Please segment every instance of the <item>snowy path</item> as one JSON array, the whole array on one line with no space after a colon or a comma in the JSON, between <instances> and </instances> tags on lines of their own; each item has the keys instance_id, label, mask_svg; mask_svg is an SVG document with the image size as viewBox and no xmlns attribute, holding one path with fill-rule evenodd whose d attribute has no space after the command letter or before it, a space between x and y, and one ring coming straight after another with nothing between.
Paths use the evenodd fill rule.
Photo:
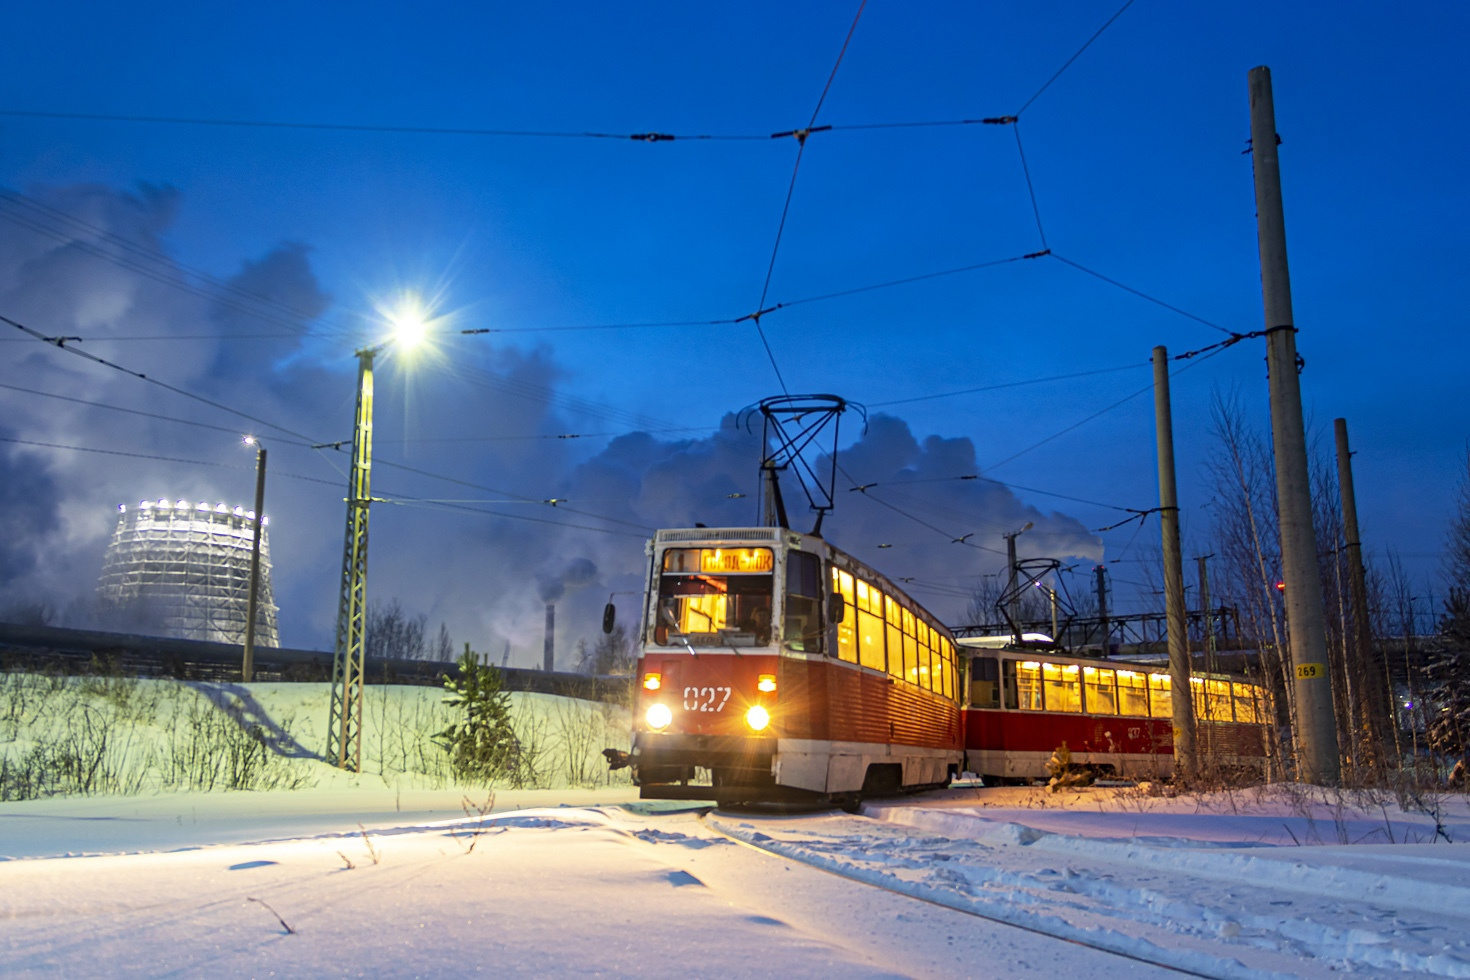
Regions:
<instances>
[{"instance_id":1,"label":"snowy path","mask_svg":"<svg viewBox=\"0 0 1470 980\"><path fill-rule=\"evenodd\" d=\"M641 816L615 807L532 809L466 825L464 820L261 843L88 857L24 859L0 863L0 946L6 975L125 976L228 974L419 976L579 974L634 977L743 976L1105 976L1116 966L1085 950L1000 927L751 852L709 833L692 813Z\"/></svg>"},{"instance_id":2,"label":"snowy path","mask_svg":"<svg viewBox=\"0 0 1470 980\"><path fill-rule=\"evenodd\" d=\"M830 814L793 819L716 813L711 825L760 847L840 874L990 918L1210 976L1326 976L1345 971L1470 977L1470 846L1415 844L1374 847L1277 847L1226 839L1212 844L1162 837L1112 839L1050 832L1032 825L1059 822L1056 811L994 811L911 805L868 805L864 817ZM1149 823L1148 816L1119 814L1113 824ZM1176 814L1164 814L1165 822L1190 823ZM1230 820L1216 820L1220 837Z\"/></svg>"},{"instance_id":3,"label":"snowy path","mask_svg":"<svg viewBox=\"0 0 1470 980\"><path fill-rule=\"evenodd\" d=\"M381 788L342 794L184 794L172 797L41 801L0 806L0 964L6 976L309 975L433 976L486 975L1039 977L1178 976L1080 944L1100 946L1211 976L1470 975L1470 845L1438 843L1283 848L1262 835L1273 822L1286 840L1310 832L1300 818L1259 807L1251 812L1125 811L1096 794L1043 808L1002 791L958 791L866 807L863 815L654 812L630 803L628 789L502 794L502 807L533 807L467 820L454 792L387 794ZM1384 830L1398 840L1427 840L1411 816ZM720 837L716 828L789 855L774 858ZM1470 815L1445 824L1455 840L1470 836Z\"/></svg>"}]
</instances>

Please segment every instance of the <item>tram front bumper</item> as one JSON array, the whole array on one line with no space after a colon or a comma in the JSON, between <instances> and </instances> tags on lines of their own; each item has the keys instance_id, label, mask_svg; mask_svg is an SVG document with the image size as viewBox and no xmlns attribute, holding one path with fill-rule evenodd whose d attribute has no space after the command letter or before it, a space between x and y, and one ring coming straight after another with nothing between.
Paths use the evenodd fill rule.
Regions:
<instances>
[{"instance_id":1,"label":"tram front bumper","mask_svg":"<svg viewBox=\"0 0 1470 980\"><path fill-rule=\"evenodd\" d=\"M743 797L752 792L774 790L773 763L777 747L774 739L742 736L636 732L632 751L629 757L635 783L641 787L643 798L690 799L722 799Z\"/></svg>"}]
</instances>

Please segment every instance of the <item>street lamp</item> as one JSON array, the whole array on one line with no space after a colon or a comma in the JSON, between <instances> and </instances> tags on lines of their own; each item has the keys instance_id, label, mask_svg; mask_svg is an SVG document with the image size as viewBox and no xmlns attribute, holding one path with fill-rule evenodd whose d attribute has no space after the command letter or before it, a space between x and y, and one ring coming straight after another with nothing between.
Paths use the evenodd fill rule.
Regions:
<instances>
[{"instance_id":1,"label":"street lamp","mask_svg":"<svg viewBox=\"0 0 1470 980\"><path fill-rule=\"evenodd\" d=\"M409 349L425 340L430 321L417 297L406 294L392 311L382 311L394 331L387 341L356 351L359 363L356 411L348 489L346 525L333 665L331 717L328 726L327 761L349 771L360 772L364 673L368 530L374 389L373 364L375 356L393 344Z\"/></svg>"},{"instance_id":2,"label":"street lamp","mask_svg":"<svg viewBox=\"0 0 1470 980\"><path fill-rule=\"evenodd\" d=\"M267 451L257 438L247 434L243 439L244 445L256 447L257 457L253 536L253 544L247 608L247 617L242 662L242 683L250 683L252 679L260 578L260 568L262 529L264 518L263 504L264 500L267 457Z\"/></svg>"}]
</instances>

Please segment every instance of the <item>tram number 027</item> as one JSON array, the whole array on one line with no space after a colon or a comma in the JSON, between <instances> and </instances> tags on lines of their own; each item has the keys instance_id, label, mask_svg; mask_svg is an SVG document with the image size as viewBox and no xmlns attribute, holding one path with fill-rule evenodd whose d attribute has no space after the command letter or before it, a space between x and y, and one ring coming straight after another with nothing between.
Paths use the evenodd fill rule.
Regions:
<instances>
[{"instance_id":1,"label":"tram number 027","mask_svg":"<svg viewBox=\"0 0 1470 980\"><path fill-rule=\"evenodd\" d=\"M713 712L718 712L722 711L732 692L731 687L686 687L683 692L684 699L683 706L686 711Z\"/></svg>"}]
</instances>

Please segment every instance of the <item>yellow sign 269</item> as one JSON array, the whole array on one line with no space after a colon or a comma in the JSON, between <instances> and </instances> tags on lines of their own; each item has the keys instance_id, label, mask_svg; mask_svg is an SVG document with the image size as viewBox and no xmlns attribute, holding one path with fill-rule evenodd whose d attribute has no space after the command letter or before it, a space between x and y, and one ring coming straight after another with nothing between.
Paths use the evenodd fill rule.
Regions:
<instances>
[{"instance_id":1,"label":"yellow sign 269","mask_svg":"<svg viewBox=\"0 0 1470 980\"><path fill-rule=\"evenodd\" d=\"M1320 663L1305 663L1296 665L1295 670L1296 677L1299 679L1319 679L1327 677L1327 668L1326 664Z\"/></svg>"}]
</instances>

